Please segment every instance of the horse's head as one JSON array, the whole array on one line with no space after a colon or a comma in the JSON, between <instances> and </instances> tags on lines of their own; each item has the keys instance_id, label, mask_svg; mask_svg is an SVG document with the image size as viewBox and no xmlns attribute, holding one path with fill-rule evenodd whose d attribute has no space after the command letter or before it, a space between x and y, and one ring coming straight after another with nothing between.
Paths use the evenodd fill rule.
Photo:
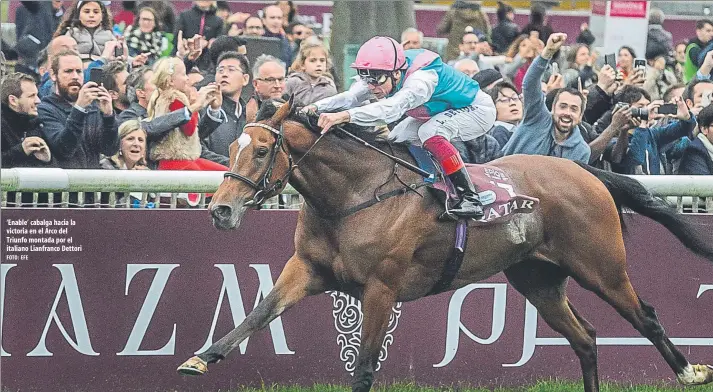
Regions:
<instances>
[{"instance_id":1,"label":"horse's head","mask_svg":"<svg viewBox=\"0 0 713 392\"><path fill-rule=\"evenodd\" d=\"M238 226L247 209L257 207L267 199L280 193L286 185L291 171L291 159L285 144L282 124L292 110L292 98L286 103L280 106L271 117L251 123L246 124L241 135L230 147L230 171L225 173L224 180L214 195L208 209L212 216L214 225L219 229L232 229Z\"/></svg>"}]
</instances>

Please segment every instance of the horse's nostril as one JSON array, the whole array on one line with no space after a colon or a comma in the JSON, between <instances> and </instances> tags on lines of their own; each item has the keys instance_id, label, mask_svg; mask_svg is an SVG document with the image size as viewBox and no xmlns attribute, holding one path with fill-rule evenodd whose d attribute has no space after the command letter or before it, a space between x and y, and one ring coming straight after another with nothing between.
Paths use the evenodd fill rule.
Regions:
<instances>
[{"instance_id":1,"label":"horse's nostril","mask_svg":"<svg viewBox=\"0 0 713 392\"><path fill-rule=\"evenodd\" d=\"M231 216L232 212L232 210L230 206L223 205L219 205L212 208L212 216L217 219L227 219Z\"/></svg>"}]
</instances>

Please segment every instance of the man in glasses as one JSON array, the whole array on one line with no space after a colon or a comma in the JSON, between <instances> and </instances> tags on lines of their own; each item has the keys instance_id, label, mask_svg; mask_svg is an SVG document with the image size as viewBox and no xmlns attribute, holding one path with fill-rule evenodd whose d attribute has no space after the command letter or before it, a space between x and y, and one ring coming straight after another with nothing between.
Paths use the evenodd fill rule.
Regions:
<instances>
[{"instance_id":1,"label":"man in glasses","mask_svg":"<svg viewBox=\"0 0 713 392\"><path fill-rule=\"evenodd\" d=\"M489 132L498 142L503 147L509 140L513 133L514 129L520 122L523 116L523 104L520 96L515 87L511 82L503 81L496 84L489 92L495 103L497 114L496 120L494 126Z\"/></svg>"},{"instance_id":2,"label":"man in glasses","mask_svg":"<svg viewBox=\"0 0 713 392\"><path fill-rule=\"evenodd\" d=\"M480 89L479 84L464 74L445 64L436 53L422 49L405 50L399 43L389 37L375 37L365 43L359 50L355 62L350 66L358 71L359 78L348 91L310 105L307 110L326 112L348 109L337 113L324 113L320 115L319 124L325 133L333 126L347 122L365 126L374 126L392 123L407 115L391 132L390 139L400 142L406 141L416 144L422 144L440 163L444 171L453 183L460 197L460 201L451 212L457 216L479 219L483 215L482 206L459 152L449 141L455 137L463 141L472 140L486 133L492 126L496 117L496 110L492 99ZM371 98L380 100L360 107L355 106Z\"/></svg>"},{"instance_id":3,"label":"man in glasses","mask_svg":"<svg viewBox=\"0 0 713 392\"><path fill-rule=\"evenodd\" d=\"M256 59L252 69L254 93L246 105L246 110L247 122L253 122L258 110L263 101L269 99L281 99L286 85L286 65L279 59L270 55L263 54Z\"/></svg>"}]
</instances>

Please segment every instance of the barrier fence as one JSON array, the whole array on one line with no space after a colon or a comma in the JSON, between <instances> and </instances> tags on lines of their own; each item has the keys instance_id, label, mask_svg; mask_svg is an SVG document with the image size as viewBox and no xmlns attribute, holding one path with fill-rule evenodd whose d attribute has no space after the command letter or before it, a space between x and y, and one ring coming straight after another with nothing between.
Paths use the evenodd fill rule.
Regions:
<instances>
[{"instance_id":1,"label":"barrier fence","mask_svg":"<svg viewBox=\"0 0 713 392\"><path fill-rule=\"evenodd\" d=\"M95 170L81 170L14 168L0 170L0 184L3 207L84 207L88 206L116 208L146 207L179 209L184 208L205 208L212 193L216 191L223 180L223 172L161 171ZM656 196L665 197L681 212L692 213L713 213L713 176L631 176L639 181ZM288 185L280 196L267 200L263 207L269 209L298 209L302 201L297 192ZM7 198L9 192L25 193L24 197Z\"/></svg>"}]
</instances>

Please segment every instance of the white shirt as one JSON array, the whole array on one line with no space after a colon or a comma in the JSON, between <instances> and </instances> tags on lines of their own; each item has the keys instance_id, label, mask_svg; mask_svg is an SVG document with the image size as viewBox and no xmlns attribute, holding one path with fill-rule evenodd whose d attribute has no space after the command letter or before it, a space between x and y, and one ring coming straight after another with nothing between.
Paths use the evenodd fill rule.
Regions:
<instances>
[{"instance_id":1,"label":"white shirt","mask_svg":"<svg viewBox=\"0 0 713 392\"><path fill-rule=\"evenodd\" d=\"M331 97L321 100L315 103L318 111L326 111L331 112L338 109L348 109L352 123L363 126L376 126L391 123L399 119L408 111L416 108L429 101L439 82L438 74L432 70L417 70L407 78L401 89L392 96L373 103L358 106L374 96L369 89L367 83L360 79L356 80L351 86L349 90Z\"/></svg>"}]
</instances>

